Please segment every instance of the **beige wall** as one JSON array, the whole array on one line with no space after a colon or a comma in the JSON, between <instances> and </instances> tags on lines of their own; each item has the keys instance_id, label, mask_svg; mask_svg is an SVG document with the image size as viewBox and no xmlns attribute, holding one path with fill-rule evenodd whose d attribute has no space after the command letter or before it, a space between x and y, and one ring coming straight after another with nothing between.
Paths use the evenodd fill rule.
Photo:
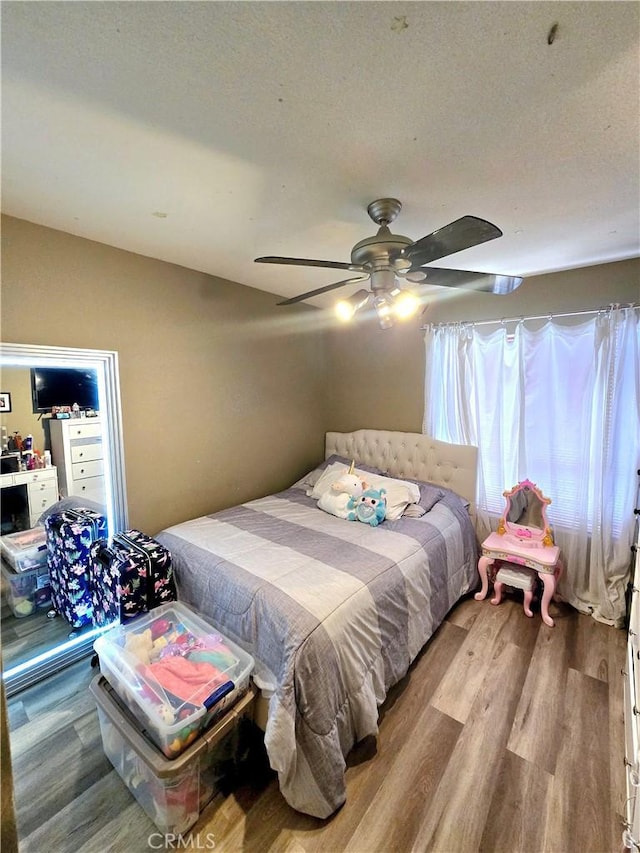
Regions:
<instances>
[{"instance_id":1,"label":"beige wall","mask_svg":"<svg viewBox=\"0 0 640 853\"><path fill-rule=\"evenodd\" d=\"M2 340L9 342L113 350L119 354L126 474L130 524L153 534L166 525L285 487L322 458L326 422L325 387L325 341L314 324L297 325L311 314L311 308L283 316L274 296L251 288L8 217L2 219Z\"/></svg>"},{"instance_id":2,"label":"beige wall","mask_svg":"<svg viewBox=\"0 0 640 853\"><path fill-rule=\"evenodd\" d=\"M421 321L412 320L383 331L371 320L353 327L342 327L331 334L328 348L330 381L328 397L327 420L335 430L344 431L365 427L421 432L424 402L424 332L420 330ZM514 293L504 296L464 292L460 289L434 289L421 323L479 320L579 311L599 307L616 302L640 302L640 259L624 261L528 278Z\"/></svg>"}]
</instances>

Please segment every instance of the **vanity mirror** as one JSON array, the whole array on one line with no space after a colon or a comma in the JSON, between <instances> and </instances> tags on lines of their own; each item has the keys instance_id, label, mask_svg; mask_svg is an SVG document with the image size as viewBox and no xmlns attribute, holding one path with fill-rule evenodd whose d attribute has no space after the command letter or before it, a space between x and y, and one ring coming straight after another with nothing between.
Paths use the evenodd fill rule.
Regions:
<instances>
[{"instance_id":1,"label":"vanity mirror","mask_svg":"<svg viewBox=\"0 0 640 853\"><path fill-rule=\"evenodd\" d=\"M0 350L4 392L11 393L12 411L2 416L3 425L10 432L19 429L22 434L32 433L35 448L45 451L48 440L39 414L34 414L30 382L31 368L72 368L96 374L98 390L100 434L102 449L99 502L105 503L109 531L116 531L128 527L121 409L117 352L21 344L1 343ZM57 671L73 661L91 654L96 631L83 632L74 639L68 639L68 628L60 619L46 620L46 608L40 621L40 611L19 619L7 611L2 623L3 680L7 697ZM26 505L29 509L24 527L32 527L41 515L42 506L33 504L27 488ZM65 494L61 467L51 467L52 481L60 494ZM8 494L15 487L4 482L12 475L3 475L2 491ZM32 472L17 475L16 482L28 479ZM58 425L70 422L58 421Z\"/></svg>"},{"instance_id":2,"label":"vanity mirror","mask_svg":"<svg viewBox=\"0 0 640 853\"><path fill-rule=\"evenodd\" d=\"M551 503L551 499L545 496L534 483L527 479L519 483L510 490L503 493L506 500L504 514L500 519L497 530L497 534L514 536L523 543L540 544L551 547L554 543L552 531L549 525L546 514L546 507Z\"/></svg>"}]
</instances>

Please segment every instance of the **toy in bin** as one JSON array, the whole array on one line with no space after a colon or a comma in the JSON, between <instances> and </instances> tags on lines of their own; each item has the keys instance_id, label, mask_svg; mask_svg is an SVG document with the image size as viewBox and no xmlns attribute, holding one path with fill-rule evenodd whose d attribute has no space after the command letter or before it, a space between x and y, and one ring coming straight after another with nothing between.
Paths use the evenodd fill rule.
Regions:
<instances>
[{"instance_id":1,"label":"toy in bin","mask_svg":"<svg viewBox=\"0 0 640 853\"><path fill-rule=\"evenodd\" d=\"M101 671L167 757L174 758L192 743L202 729L220 717L223 711L247 691L253 659L179 601L155 609L145 617L115 628L96 640L94 647L99 659Z\"/></svg>"}]
</instances>

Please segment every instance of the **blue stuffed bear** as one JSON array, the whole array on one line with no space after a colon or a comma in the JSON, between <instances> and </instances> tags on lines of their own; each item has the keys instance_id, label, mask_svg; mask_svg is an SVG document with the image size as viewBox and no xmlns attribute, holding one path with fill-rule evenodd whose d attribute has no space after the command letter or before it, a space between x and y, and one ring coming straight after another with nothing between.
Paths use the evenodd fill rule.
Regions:
<instances>
[{"instance_id":1,"label":"blue stuffed bear","mask_svg":"<svg viewBox=\"0 0 640 853\"><path fill-rule=\"evenodd\" d=\"M386 489L367 489L359 496L351 496L347 505L349 512L347 516L348 520L366 523L372 526L376 526L386 518Z\"/></svg>"}]
</instances>

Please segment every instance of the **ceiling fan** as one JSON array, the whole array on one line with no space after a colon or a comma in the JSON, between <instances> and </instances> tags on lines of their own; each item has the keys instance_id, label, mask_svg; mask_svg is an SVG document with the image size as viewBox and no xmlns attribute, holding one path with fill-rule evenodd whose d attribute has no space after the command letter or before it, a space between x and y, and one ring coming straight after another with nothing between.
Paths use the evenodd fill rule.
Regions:
<instances>
[{"instance_id":1,"label":"ceiling fan","mask_svg":"<svg viewBox=\"0 0 640 853\"><path fill-rule=\"evenodd\" d=\"M351 263L331 261L272 256L256 258L255 262L262 263L323 267L350 271L357 275L282 301L277 305L290 305L347 285L370 281L370 290L360 290L341 304L344 320L371 303L375 309L382 329L393 325L394 315L405 316L409 313L412 299L414 311L420 302L411 290L411 285L425 283L431 285L452 287L467 286L475 290L498 294L509 294L523 282L521 277L432 267L427 264L444 257L502 236L502 231L490 222L473 216L464 216L416 241L390 231L389 226L396 218L402 207L401 202L393 198L383 198L373 201L367 208L368 215L380 227L375 235L359 241L351 250Z\"/></svg>"}]
</instances>

